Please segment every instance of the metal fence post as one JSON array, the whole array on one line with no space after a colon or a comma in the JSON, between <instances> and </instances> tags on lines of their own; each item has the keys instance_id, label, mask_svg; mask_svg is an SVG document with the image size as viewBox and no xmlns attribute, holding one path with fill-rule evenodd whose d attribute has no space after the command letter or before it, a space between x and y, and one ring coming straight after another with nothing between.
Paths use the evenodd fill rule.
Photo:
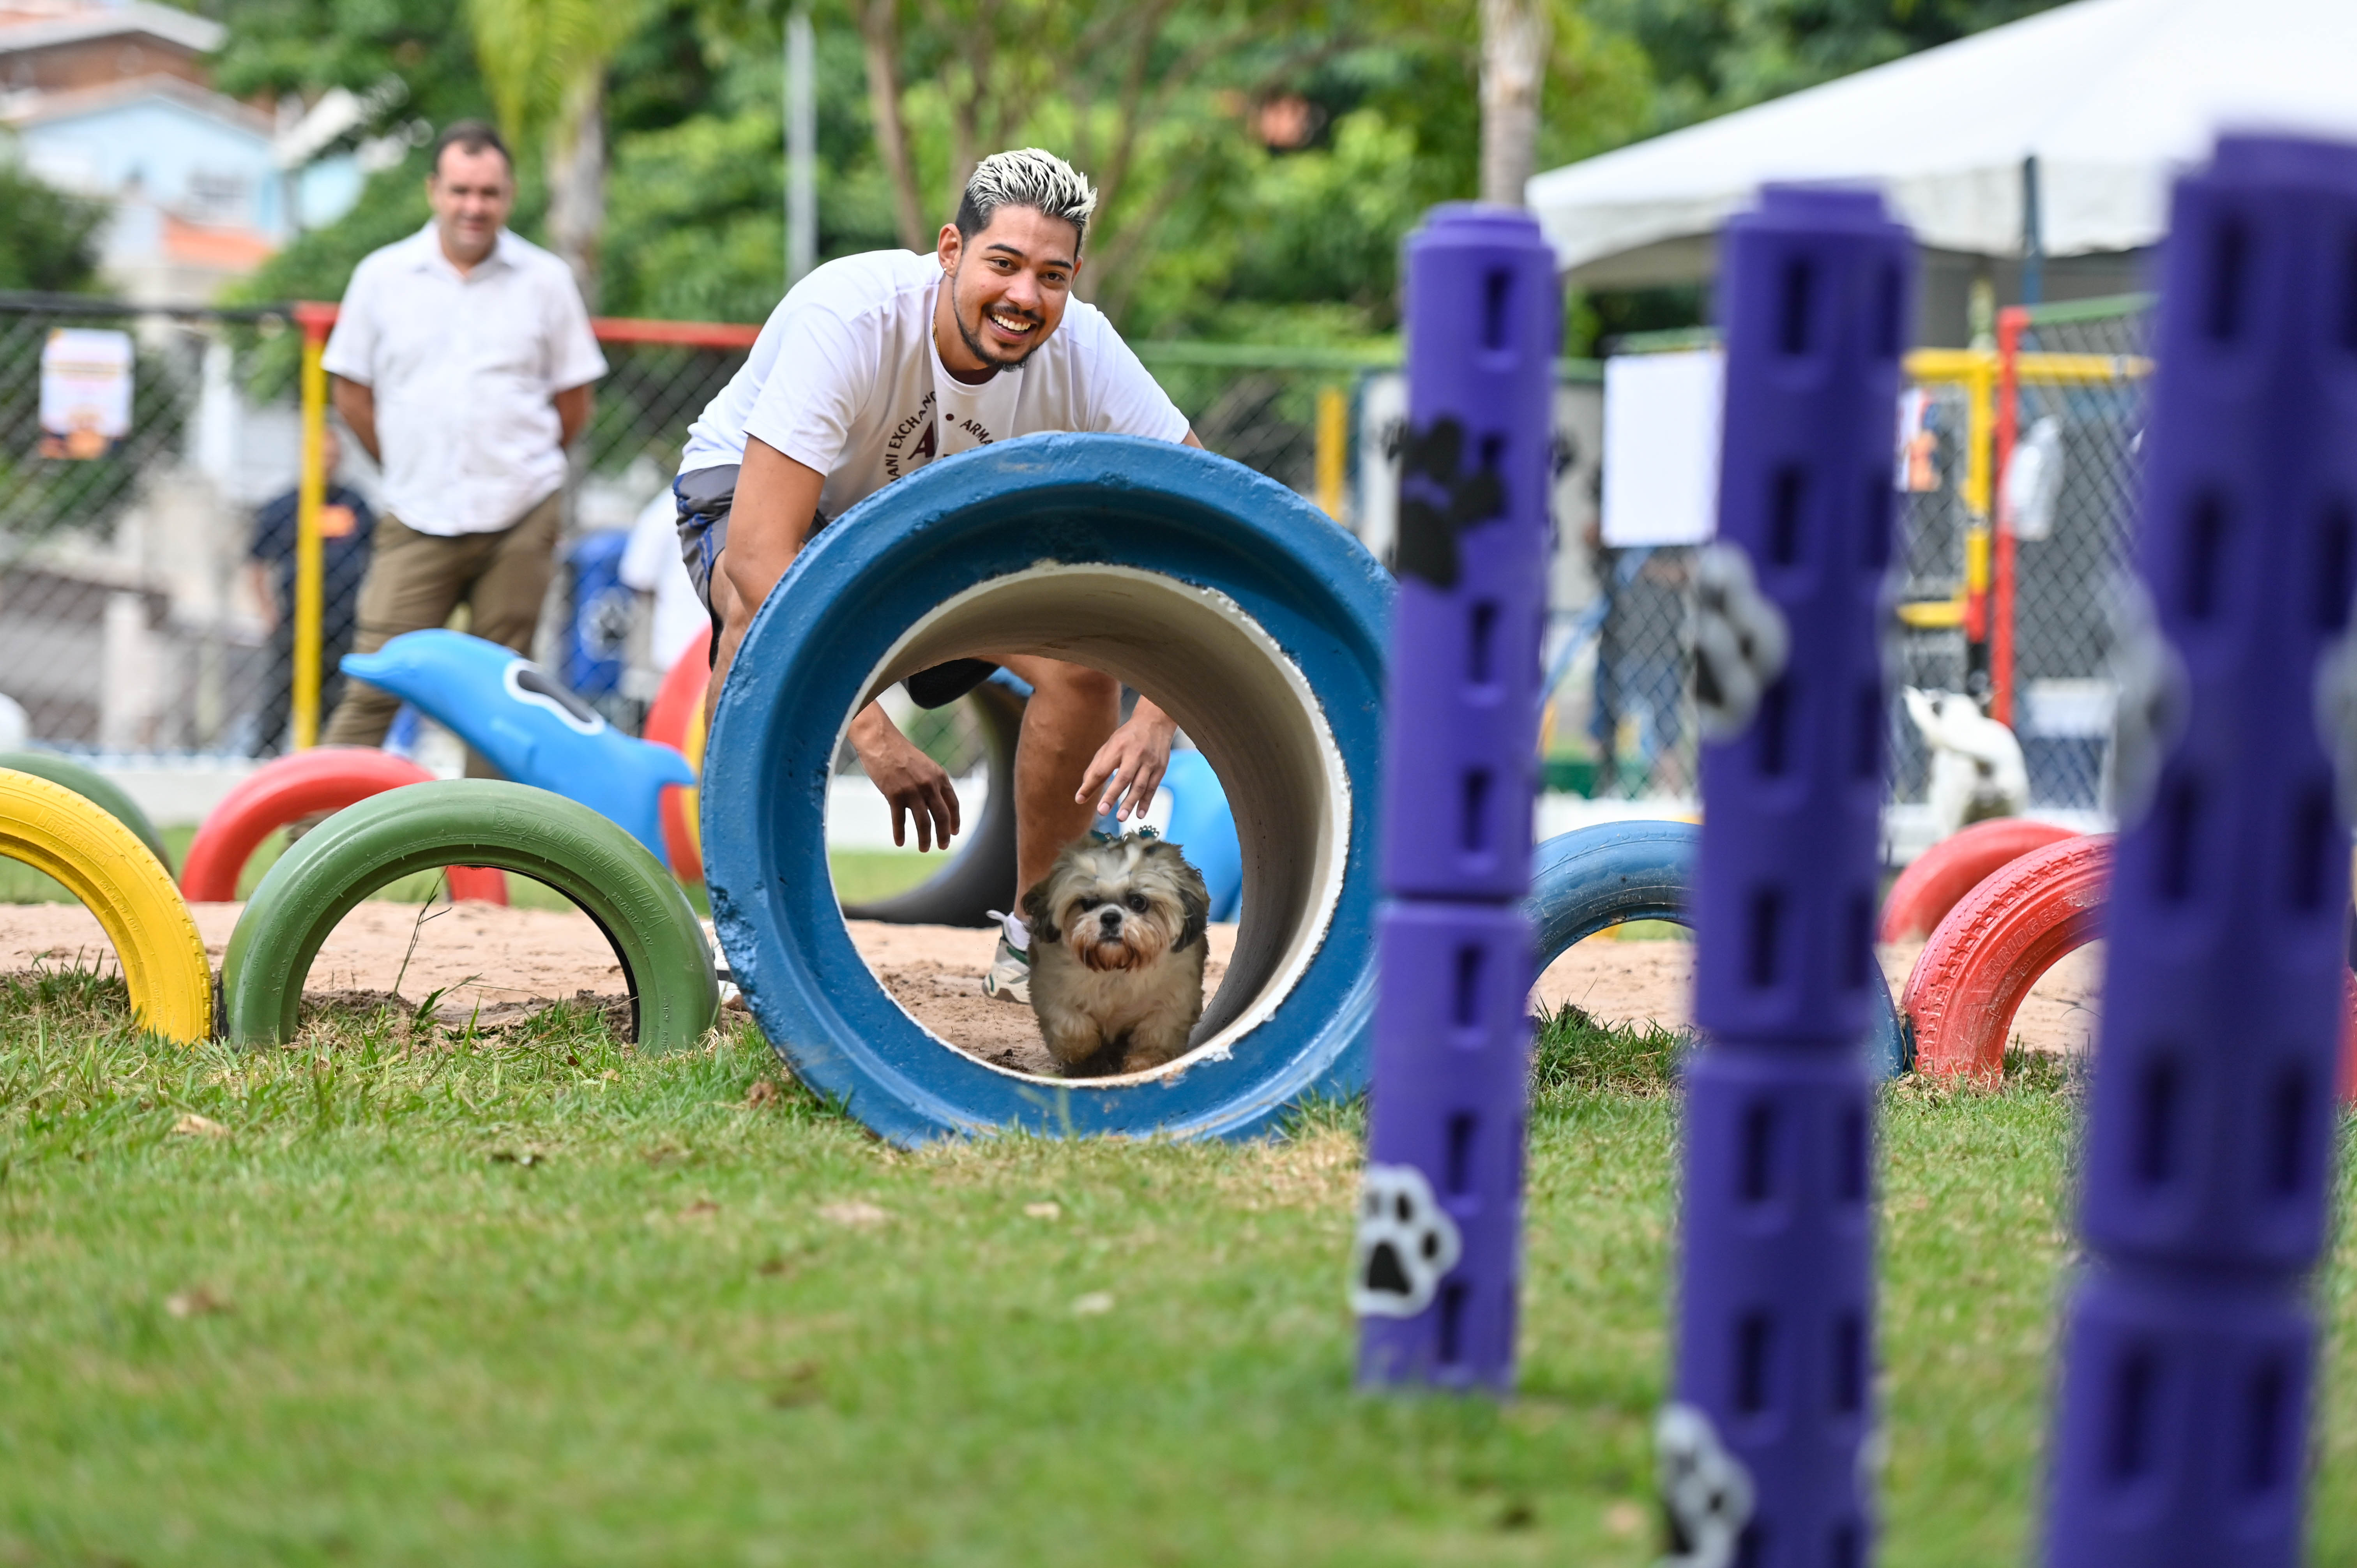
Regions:
<instances>
[{"instance_id":1,"label":"metal fence post","mask_svg":"<svg viewBox=\"0 0 2357 1568\"><path fill-rule=\"evenodd\" d=\"M1561 308L1552 254L1534 220L1519 209L1463 204L1439 207L1406 242L1409 398L1384 757L1380 977L1369 1155L1353 1265L1352 1305L1361 1316L1360 1380L1364 1384L1509 1389L1512 1383L1534 939L1519 906L1529 884L1551 466L1553 361Z\"/></svg>"},{"instance_id":2,"label":"metal fence post","mask_svg":"<svg viewBox=\"0 0 2357 1568\"><path fill-rule=\"evenodd\" d=\"M1341 387L1329 384L1319 387L1317 399L1315 462L1318 506L1338 522L1344 521L1344 493L1348 441L1348 400Z\"/></svg>"},{"instance_id":3,"label":"metal fence post","mask_svg":"<svg viewBox=\"0 0 2357 1568\"><path fill-rule=\"evenodd\" d=\"M324 545L320 531L320 513L325 502L324 442L328 384L323 364L324 349L335 318L334 308L306 304L296 306L296 318L303 335L300 374L301 438L294 614L291 722L291 748L301 752L317 744L324 616Z\"/></svg>"},{"instance_id":4,"label":"metal fence post","mask_svg":"<svg viewBox=\"0 0 2357 1568\"><path fill-rule=\"evenodd\" d=\"M1869 1498L1861 1463L1872 1422L1872 1070L1866 1059L1885 730L1880 603L1895 532L1891 452L1914 266L1911 239L1868 191L1769 186L1757 209L1728 222L1721 246L1727 363L1718 539L1700 561L1696 681L1706 735L1701 768L1704 825L1696 883L1695 1020L1708 1041L1686 1069L1682 1235L1674 1400L1659 1422L1661 1482L1674 1536L1673 1562L1696 1568L1758 1563L1866 1564L1872 1555Z\"/></svg>"},{"instance_id":5,"label":"metal fence post","mask_svg":"<svg viewBox=\"0 0 2357 1568\"><path fill-rule=\"evenodd\" d=\"M2067 1307L2045 1560L2058 1568L2288 1564L2298 1561L2317 1328L2307 1283L2328 1234L2349 901L2348 815L2357 765L2357 641L2348 633L2357 543L2357 456L2345 436L2357 410L2348 374L2349 234L2357 231L2357 147L2287 139L2224 137L2210 166L2178 182L2164 253L2156 390L2137 565L2152 613L2127 618L2117 770L2123 820L2115 852L2104 1008L2090 1101L2081 1219L2090 1260Z\"/></svg>"}]
</instances>

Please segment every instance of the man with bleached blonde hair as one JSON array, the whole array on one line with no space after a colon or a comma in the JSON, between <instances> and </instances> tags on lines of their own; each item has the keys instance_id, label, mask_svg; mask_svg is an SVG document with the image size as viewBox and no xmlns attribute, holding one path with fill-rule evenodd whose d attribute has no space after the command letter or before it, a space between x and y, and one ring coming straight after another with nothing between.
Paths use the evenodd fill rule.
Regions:
<instances>
[{"instance_id":1,"label":"man with bleached blonde hair","mask_svg":"<svg viewBox=\"0 0 2357 1568\"><path fill-rule=\"evenodd\" d=\"M1071 295L1097 195L1085 177L1055 155L1035 148L997 153L979 164L931 253L889 251L844 257L813 270L773 311L742 370L694 423L676 485L683 556L715 619L715 696L752 617L812 534L874 491L942 456L1046 430L1115 432L1200 446L1186 420L1097 308ZM1003 666L1032 686L1015 762L1018 874L1010 909L1101 811L1141 815L1161 780L1177 726L1146 698L1121 722L1119 682L1101 671L1035 655L993 655L924 671L905 683L920 706L943 706ZM891 803L896 843L911 819L920 850L948 842L960 829L960 805L949 777L873 703L855 717L848 735L866 773ZM1028 932L1018 916L1006 916L985 991L1016 1002L1028 999Z\"/></svg>"}]
</instances>

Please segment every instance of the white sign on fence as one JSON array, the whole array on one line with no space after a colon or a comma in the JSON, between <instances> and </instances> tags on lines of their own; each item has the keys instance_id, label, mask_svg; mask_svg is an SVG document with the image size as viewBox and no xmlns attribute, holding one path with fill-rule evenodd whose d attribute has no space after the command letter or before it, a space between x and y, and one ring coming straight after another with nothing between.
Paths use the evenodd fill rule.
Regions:
<instances>
[{"instance_id":1,"label":"white sign on fence","mask_svg":"<svg viewBox=\"0 0 2357 1568\"><path fill-rule=\"evenodd\" d=\"M100 457L131 431L134 349L129 333L110 329L59 328L51 330L41 354L39 399L40 454L43 457L83 459Z\"/></svg>"},{"instance_id":2,"label":"white sign on fence","mask_svg":"<svg viewBox=\"0 0 2357 1568\"><path fill-rule=\"evenodd\" d=\"M1724 372L1723 356L1716 349L1615 356L1605 364L1602 542L1612 547L1684 545L1703 542L1715 535Z\"/></svg>"}]
</instances>

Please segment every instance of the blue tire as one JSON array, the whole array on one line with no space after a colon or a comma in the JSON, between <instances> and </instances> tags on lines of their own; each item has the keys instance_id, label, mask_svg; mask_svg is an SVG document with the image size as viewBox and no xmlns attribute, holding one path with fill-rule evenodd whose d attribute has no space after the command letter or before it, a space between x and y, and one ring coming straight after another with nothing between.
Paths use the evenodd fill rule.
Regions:
<instances>
[{"instance_id":1,"label":"blue tire","mask_svg":"<svg viewBox=\"0 0 2357 1568\"><path fill-rule=\"evenodd\" d=\"M1633 920L1664 920L1691 927L1692 880L1701 832L1694 825L1674 822L1647 821L1597 825L1550 838L1534 851L1533 892L1526 905L1535 929L1538 972L1577 942L1609 927ZM1870 970L1882 1004L1876 1011L1870 1051L1882 1077L1893 1077L1912 1066L1904 1034L1878 965Z\"/></svg>"},{"instance_id":2,"label":"blue tire","mask_svg":"<svg viewBox=\"0 0 2357 1568\"><path fill-rule=\"evenodd\" d=\"M1304 1095L1352 1093L1365 1083L1373 992L1376 790L1391 581L1362 547L1296 494L1233 463L1186 446L1107 435L1054 435L1009 441L933 463L873 496L819 534L753 620L716 710L700 798L708 885L721 944L763 1030L804 1080L895 1143L1014 1126L1043 1133L1240 1136L1266 1128ZM1243 912L1234 955L1187 1058L1157 1074L1073 1082L985 1065L929 1035L881 989L854 948L834 899L824 852L824 807L833 758L852 714L891 682L951 656L1026 650L1074 659L1106 671L1156 698L1207 753L1227 789L1244 862Z\"/></svg>"}]
</instances>

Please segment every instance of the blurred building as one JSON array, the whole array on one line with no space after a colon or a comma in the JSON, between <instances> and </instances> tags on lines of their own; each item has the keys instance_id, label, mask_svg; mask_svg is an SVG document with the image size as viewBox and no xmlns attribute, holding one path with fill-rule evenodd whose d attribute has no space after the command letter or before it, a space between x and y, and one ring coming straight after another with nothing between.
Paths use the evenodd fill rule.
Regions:
<instances>
[{"instance_id":1,"label":"blurred building","mask_svg":"<svg viewBox=\"0 0 2357 1568\"><path fill-rule=\"evenodd\" d=\"M357 199L361 178L356 154L317 135L312 114L298 103L281 111L230 98L210 88L206 60L222 43L225 30L213 21L146 0L91 5L83 0L0 0L0 123L13 131L16 155L31 173L61 189L107 201L115 210L102 241L102 274L113 293L143 305L209 302L225 283L253 270L298 229L333 220Z\"/></svg>"}]
</instances>

